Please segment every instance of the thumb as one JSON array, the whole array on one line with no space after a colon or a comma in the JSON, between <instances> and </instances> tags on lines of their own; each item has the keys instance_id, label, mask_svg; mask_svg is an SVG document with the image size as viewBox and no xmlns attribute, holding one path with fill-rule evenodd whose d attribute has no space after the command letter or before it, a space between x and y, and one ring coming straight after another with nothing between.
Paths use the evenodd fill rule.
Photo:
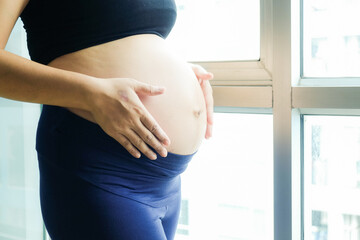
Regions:
<instances>
[{"instance_id":1,"label":"thumb","mask_svg":"<svg viewBox=\"0 0 360 240\"><path fill-rule=\"evenodd\" d=\"M210 80L214 78L212 77L214 77L212 73L206 72L207 73L203 73L199 74L199 78L201 78L203 80Z\"/></svg>"},{"instance_id":2,"label":"thumb","mask_svg":"<svg viewBox=\"0 0 360 240\"><path fill-rule=\"evenodd\" d=\"M190 66L194 72L198 79L200 78L204 80L211 80L214 76L213 74L207 71L201 66L197 64L190 64Z\"/></svg>"},{"instance_id":3,"label":"thumb","mask_svg":"<svg viewBox=\"0 0 360 240\"><path fill-rule=\"evenodd\" d=\"M214 77L212 73L208 72L204 69L201 66L200 68L196 68L194 71L196 76L199 78L200 78L204 80L210 80Z\"/></svg>"},{"instance_id":4,"label":"thumb","mask_svg":"<svg viewBox=\"0 0 360 240\"><path fill-rule=\"evenodd\" d=\"M164 93L165 89L164 87L156 86L145 83L139 82L137 81L134 86L134 88L135 92L139 95L147 95L152 96L159 95Z\"/></svg>"}]
</instances>

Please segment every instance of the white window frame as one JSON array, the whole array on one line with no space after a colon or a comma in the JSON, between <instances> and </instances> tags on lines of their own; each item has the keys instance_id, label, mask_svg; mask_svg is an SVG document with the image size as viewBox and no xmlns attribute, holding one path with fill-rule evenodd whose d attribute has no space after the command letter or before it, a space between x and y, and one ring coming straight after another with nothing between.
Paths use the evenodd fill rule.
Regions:
<instances>
[{"instance_id":1,"label":"white window frame","mask_svg":"<svg viewBox=\"0 0 360 240\"><path fill-rule=\"evenodd\" d=\"M213 62L192 62L201 65L209 71L213 73L215 77L211 82L213 87L215 103L216 106L238 107L245 108L272 108L272 77L271 75L273 63L272 44L273 39L272 8L272 0L260 0L260 6L260 57L260 61L245 61Z\"/></svg>"},{"instance_id":2,"label":"white window frame","mask_svg":"<svg viewBox=\"0 0 360 240\"><path fill-rule=\"evenodd\" d=\"M302 0L261 0L261 56L260 61L218 62L197 62L215 74L215 79L211 81L213 86L216 111L230 111L248 113L273 113L274 153L274 240L304 240L302 204L302 163L303 157L302 136L302 115L306 114L321 115L360 115L360 78L308 78L303 78L302 73L302 50L301 41L302 25L301 21L302 7Z\"/></svg>"}]
</instances>

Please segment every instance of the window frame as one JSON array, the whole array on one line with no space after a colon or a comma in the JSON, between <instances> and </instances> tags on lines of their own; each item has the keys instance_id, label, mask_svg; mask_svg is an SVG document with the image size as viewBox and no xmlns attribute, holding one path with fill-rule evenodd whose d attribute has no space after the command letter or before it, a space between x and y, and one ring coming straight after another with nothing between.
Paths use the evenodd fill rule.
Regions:
<instances>
[{"instance_id":1,"label":"window frame","mask_svg":"<svg viewBox=\"0 0 360 240\"><path fill-rule=\"evenodd\" d=\"M224 62L196 62L215 74L215 79L211 81L214 91L215 111L230 111L234 107L238 108L234 111L241 113L273 113L274 151L274 240L299 240L304 239L303 212L303 161L304 155L303 144L303 115L343 115L360 116L360 78L305 78L302 74L302 38L303 26L302 21L303 9L302 0L260 0L261 12L261 57L259 61Z\"/></svg>"},{"instance_id":2,"label":"window frame","mask_svg":"<svg viewBox=\"0 0 360 240\"><path fill-rule=\"evenodd\" d=\"M249 61L199 62L191 62L197 64L198 64L214 74L214 78L211 82L214 94L215 106L225 106L247 108L272 108L272 83L273 51L272 43L273 41L273 21L272 0L260 0L260 59L257 61Z\"/></svg>"}]
</instances>

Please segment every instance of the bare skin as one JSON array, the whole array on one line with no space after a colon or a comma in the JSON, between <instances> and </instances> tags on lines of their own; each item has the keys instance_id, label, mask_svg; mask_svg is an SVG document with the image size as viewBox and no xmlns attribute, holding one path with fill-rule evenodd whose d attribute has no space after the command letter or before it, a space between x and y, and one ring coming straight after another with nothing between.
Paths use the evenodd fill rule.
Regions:
<instances>
[{"instance_id":1,"label":"bare skin","mask_svg":"<svg viewBox=\"0 0 360 240\"><path fill-rule=\"evenodd\" d=\"M205 100L206 106L207 120L207 124L206 129L205 138L208 139L212 137L213 119L213 112L214 104L213 93L211 85L209 81L210 80L214 78L213 74L208 72L203 68L200 66L196 64L190 64L190 65L196 76L198 80L202 90Z\"/></svg>"},{"instance_id":2,"label":"bare skin","mask_svg":"<svg viewBox=\"0 0 360 240\"><path fill-rule=\"evenodd\" d=\"M135 79L135 75L105 71L91 72L82 71L81 64L76 65L76 62L72 62L77 69L66 68L66 59L69 55L64 56L54 61L48 66L41 65L4 51L4 49L12 28L29 0L5 0L0 2L0 96L15 100L67 107L77 114L100 125L106 132L121 144L135 157L140 157L140 152L152 159L156 159L154 152L149 149L148 144L161 155L166 157L167 151L172 150L177 153L185 154L190 153L197 148L200 140L196 140L192 148L180 144L178 147L170 141L169 137L158 122L158 117L154 116L149 112L156 112L145 102L159 101L160 96L171 96L170 92L175 91L174 87L163 81L158 82L141 79ZM192 112L192 119L207 119L203 115L205 105L209 109L212 105L211 89L207 81L203 81L200 85L206 104L199 97L199 88L194 85L190 87L193 94L188 100L198 98L198 102L193 106L198 112L198 116ZM105 65L97 64L94 57L84 51L80 52L74 59L85 60L85 64L95 64L91 67L97 70ZM208 110L206 113L208 121L206 135L211 137L212 111ZM196 129L198 134L206 130L201 130L206 124L206 120L197 120L198 127L190 130ZM211 78L207 73L201 72L199 67L195 67L200 73L196 74L197 78L207 80ZM104 44L96 50L105 50ZM164 83L166 89L157 85ZM193 79L186 82L194 84ZM103 56L105 60L112 60ZM111 62L120 63L116 60ZM193 121L190 125L195 126ZM187 131L178 127L183 131Z\"/></svg>"},{"instance_id":3,"label":"bare skin","mask_svg":"<svg viewBox=\"0 0 360 240\"><path fill-rule=\"evenodd\" d=\"M150 97L139 94L139 98L145 107L155 119L166 133L171 140L171 144L167 147L167 151L178 154L190 154L196 151L205 135L206 125L206 108L205 99L198 81L190 65L176 56L166 45L164 40L156 35L148 34L143 34L125 38L99 45L62 56L52 61L49 65L54 67L81 73L104 79L119 78L131 78L152 85L164 86L166 90L164 93L158 96ZM77 109L70 108L70 111L90 121L98 122L96 119L92 118L91 114ZM128 135L133 137L133 142L140 143L134 147L142 151L147 151L147 145L143 144L136 134L130 133ZM124 103L128 97L126 93L121 93Z\"/></svg>"}]
</instances>

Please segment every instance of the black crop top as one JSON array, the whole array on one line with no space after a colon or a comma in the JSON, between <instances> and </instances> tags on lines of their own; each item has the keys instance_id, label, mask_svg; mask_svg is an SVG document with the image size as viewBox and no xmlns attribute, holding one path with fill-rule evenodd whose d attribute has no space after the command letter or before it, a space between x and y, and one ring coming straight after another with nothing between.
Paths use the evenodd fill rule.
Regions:
<instances>
[{"instance_id":1,"label":"black crop top","mask_svg":"<svg viewBox=\"0 0 360 240\"><path fill-rule=\"evenodd\" d=\"M129 36L144 33L148 33L155 34L165 39L170 32L176 20L176 6L174 0L30 0L28 4L21 15L27 35L27 40L29 52L31 59L40 63L47 64L56 58L65 54L103 43Z\"/></svg>"}]
</instances>

